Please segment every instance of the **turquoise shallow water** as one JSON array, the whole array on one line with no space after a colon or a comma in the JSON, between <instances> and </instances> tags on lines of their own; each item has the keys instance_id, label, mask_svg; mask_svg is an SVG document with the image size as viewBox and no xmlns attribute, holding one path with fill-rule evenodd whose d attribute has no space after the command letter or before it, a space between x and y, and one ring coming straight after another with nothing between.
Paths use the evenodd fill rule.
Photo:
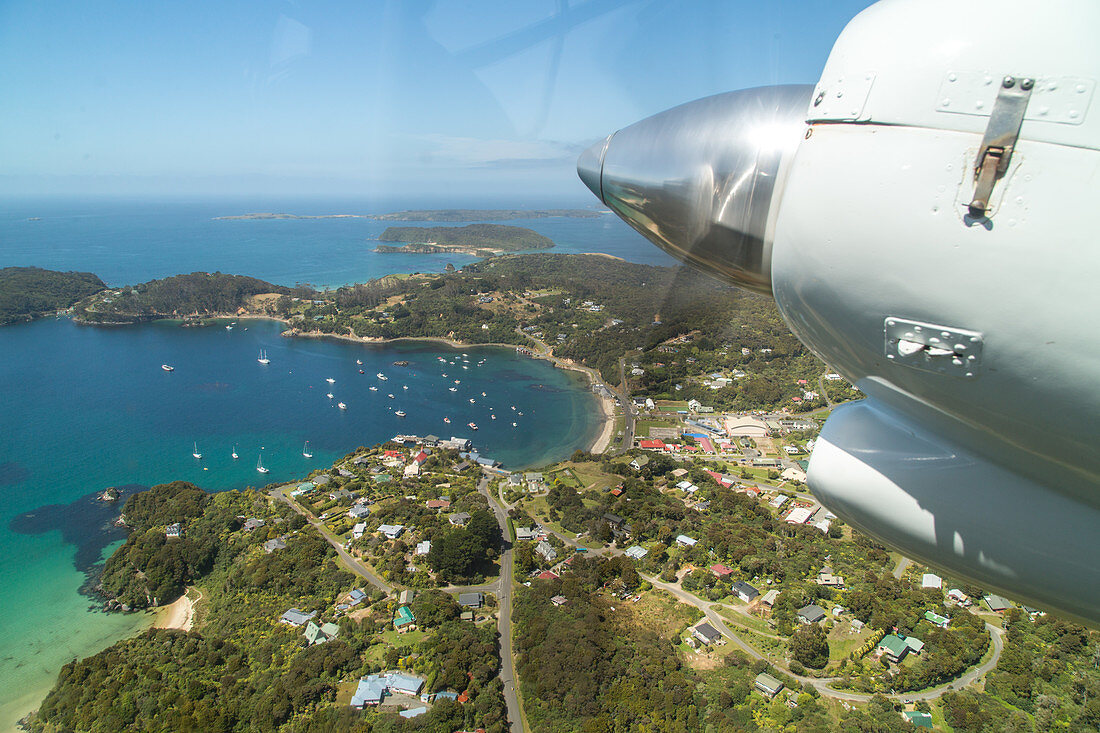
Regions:
<instances>
[{"instance_id":1,"label":"turquoise shallow water","mask_svg":"<svg viewBox=\"0 0 1100 733\"><path fill-rule=\"evenodd\" d=\"M233 329L185 329L166 323L127 328L90 328L52 319L0 329L0 726L6 729L37 704L64 662L95 652L149 622L146 618L89 612L90 600L78 593L86 574L123 535L109 525L118 509L94 502L92 495L106 486L141 487L180 478L216 490L294 478L356 448L405 432L469 436L489 455L513 467L552 461L588 444L597 430L593 400L576 375L501 349L468 349L470 364L440 365L438 355L453 361L460 353L434 344L404 343L381 346L280 338L280 325L256 320ZM371 251L387 223L361 219L270 221L214 221L214 217L264 211L300 214L378 213L416 208L522 208L512 201L410 201L226 199L189 201L18 199L0 201L0 264L93 271L112 286L194 271L218 271L251 275L281 284L341 285L397 272L436 272L472 261L464 256L380 254ZM541 219L509 221L545 234L558 243L553 252L601 252L637 262L664 265L675 263L613 216L590 219ZM541 202L532 208L589 205L587 197L579 202ZM255 360L260 347L267 349L272 363L262 368ZM254 467L261 452L270 474L259 475ZM306 439L311 441L313 460L300 455ZM199 462L190 455L195 442L205 457ZM407 369L391 366L399 358L411 361ZM471 419L481 427L476 434L464 427ZM177 367L171 374L159 369L164 361ZM391 378L383 384L373 376L381 370ZM241 459L229 457L235 443Z\"/></svg>"},{"instance_id":2,"label":"turquoise shallow water","mask_svg":"<svg viewBox=\"0 0 1100 733\"><path fill-rule=\"evenodd\" d=\"M243 320L235 327L185 328L169 323L109 328L80 326L67 319L48 319L0 329L0 548L0 725L6 726L34 707L64 661L94 652L146 622L138 618L89 611L90 600L78 593L87 571L122 536L108 524L118 511L90 498L105 486L144 486L182 478L214 491L287 480L324 466L358 446L375 444L400 432L470 437L482 452L515 468L558 459L590 443L599 427L593 397L576 375L499 347L456 349L425 342L366 345L326 340L282 338L281 323ZM254 470L259 455L270 472L264 476ZM266 349L271 364L257 363L259 349ZM301 455L305 440L310 440L313 459ZM170 374L159 367L164 362L176 367ZM394 360L409 360L408 367L392 366ZM191 456L196 443L203 459ZM230 457L235 445L241 459Z\"/></svg>"}]
</instances>

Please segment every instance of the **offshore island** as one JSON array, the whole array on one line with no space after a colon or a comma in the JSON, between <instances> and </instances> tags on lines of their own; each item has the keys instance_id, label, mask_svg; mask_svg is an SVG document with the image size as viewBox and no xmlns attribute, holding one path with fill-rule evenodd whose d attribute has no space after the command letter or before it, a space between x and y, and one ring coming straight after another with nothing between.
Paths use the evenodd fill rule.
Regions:
<instances>
[{"instance_id":1,"label":"offshore island","mask_svg":"<svg viewBox=\"0 0 1100 733\"><path fill-rule=\"evenodd\" d=\"M830 515L805 489L805 462L829 409L860 394L807 352L786 328L770 300L720 285L693 271L638 265L602 256L537 253L496 255L451 272L392 276L330 291L284 287L237 275L197 273L89 293L87 273L2 272L0 283L20 283L5 307L16 320L67 308L79 322L121 324L173 318L198 328L225 318L268 317L287 323L287 335L372 341L432 337L458 344L505 344L588 373L610 416L606 440L563 461L520 474L480 465L462 440L410 435L351 451L328 468L258 490L211 493L179 481L127 497L121 512L130 534L102 569L101 592L119 608L161 608L159 626L67 666L27 726L32 730L504 731L749 730L903 730L916 724L974 731L1094 728L1100 709L1080 692L1099 684L1100 635L910 562Z\"/></svg>"}]
</instances>

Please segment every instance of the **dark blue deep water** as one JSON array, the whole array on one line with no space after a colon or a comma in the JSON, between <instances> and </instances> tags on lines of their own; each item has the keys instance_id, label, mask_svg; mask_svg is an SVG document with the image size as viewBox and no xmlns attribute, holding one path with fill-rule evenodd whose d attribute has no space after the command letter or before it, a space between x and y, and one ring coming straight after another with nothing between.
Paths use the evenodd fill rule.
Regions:
<instances>
[{"instance_id":1,"label":"dark blue deep water","mask_svg":"<svg viewBox=\"0 0 1100 733\"><path fill-rule=\"evenodd\" d=\"M39 702L63 663L95 652L148 622L146 618L96 613L79 591L87 575L123 538L109 523L118 510L95 501L94 494L110 485L130 491L180 478L214 491L289 480L326 465L360 445L371 445L401 432L470 437L483 453L516 468L554 461L591 442L599 427L593 397L576 375L501 348L469 348L464 351L425 341L370 345L324 340L282 338L280 323L242 320L235 327L185 328L170 322L130 327L88 327L52 318L0 329L0 637L0 728L7 728ZM369 206L355 202L233 202L17 201L0 204L0 264L95 272L112 286L194 271L217 271L251 275L280 284L340 285L398 272L430 272L472 261L465 257L373 253L374 241L387 224L370 220L214 221L212 217L266 210L299 214L368 213L433 206L424 202ZM559 252L601 252L640 262L669 265L671 261L611 216L594 219L546 219L511 221L554 238ZM260 348L267 350L270 365L256 363ZM259 456L270 472L264 476L254 470ZM309 440L313 459L302 457L304 441ZM490 201L483 208L509 206ZM195 445L204 458L191 457Z\"/></svg>"}]
</instances>

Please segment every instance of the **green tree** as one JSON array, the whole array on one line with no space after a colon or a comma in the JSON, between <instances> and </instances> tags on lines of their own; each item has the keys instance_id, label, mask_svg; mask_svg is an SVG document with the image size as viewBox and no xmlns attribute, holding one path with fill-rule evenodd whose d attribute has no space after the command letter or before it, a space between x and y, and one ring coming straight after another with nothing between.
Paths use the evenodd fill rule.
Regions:
<instances>
[{"instance_id":1,"label":"green tree","mask_svg":"<svg viewBox=\"0 0 1100 733\"><path fill-rule=\"evenodd\" d=\"M829 655L828 642L824 630L817 624L802 625L792 636L788 643L792 658L806 666L815 669L821 669L828 663Z\"/></svg>"}]
</instances>

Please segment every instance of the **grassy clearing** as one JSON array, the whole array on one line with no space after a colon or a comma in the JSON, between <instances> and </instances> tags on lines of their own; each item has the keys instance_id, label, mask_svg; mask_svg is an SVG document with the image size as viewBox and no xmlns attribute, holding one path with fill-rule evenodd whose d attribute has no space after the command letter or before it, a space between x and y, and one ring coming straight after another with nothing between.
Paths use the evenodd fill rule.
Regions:
<instances>
[{"instance_id":1,"label":"grassy clearing","mask_svg":"<svg viewBox=\"0 0 1100 733\"><path fill-rule=\"evenodd\" d=\"M624 602L615 602L616 607L626 611L626 617L637 627L656 632L666 639L674 639L688 627L703 618L703 614L695 607L681 602L669 592L655 589L642 594L642 599L638 603Z\"/></svg>"},{"instance_id":2,"label":"grassy clearing","mask_svg":"<svg viewBox=\"0 0 1100 733\"><path fill-rule=\"evenodd\" d=\"M775 630L770 627L763 619L757 617L739 613L730 609L722 608L718 609L719 614L733 624L744 627L765 634L775 634Z\"/></svg>"},{"instance_id":3,"label":"grassy clearing","mask_svg":"<svg viewBox=\"0 0 1100 733\"><path fill-rule=\"evenodd\" d=\"M636 421L635 431L637 436L648 436L650 428L654 427L661 428L669 428L676 427L678 423L664 420L643 419Z\"/></svg>"},{"instance_id":4,"label":"grassy clearing","mask_svg":"<svg viewBox=\"0 0 1100 733\"><path fill-rule=\"evenodd\" d=\"M851 653L857 651L874 631L865 627L862 632L852 632L849 623L838 623L828 635L830 655L830 662L838 662L849 657Z\"/></svg>"}]
</instances>

